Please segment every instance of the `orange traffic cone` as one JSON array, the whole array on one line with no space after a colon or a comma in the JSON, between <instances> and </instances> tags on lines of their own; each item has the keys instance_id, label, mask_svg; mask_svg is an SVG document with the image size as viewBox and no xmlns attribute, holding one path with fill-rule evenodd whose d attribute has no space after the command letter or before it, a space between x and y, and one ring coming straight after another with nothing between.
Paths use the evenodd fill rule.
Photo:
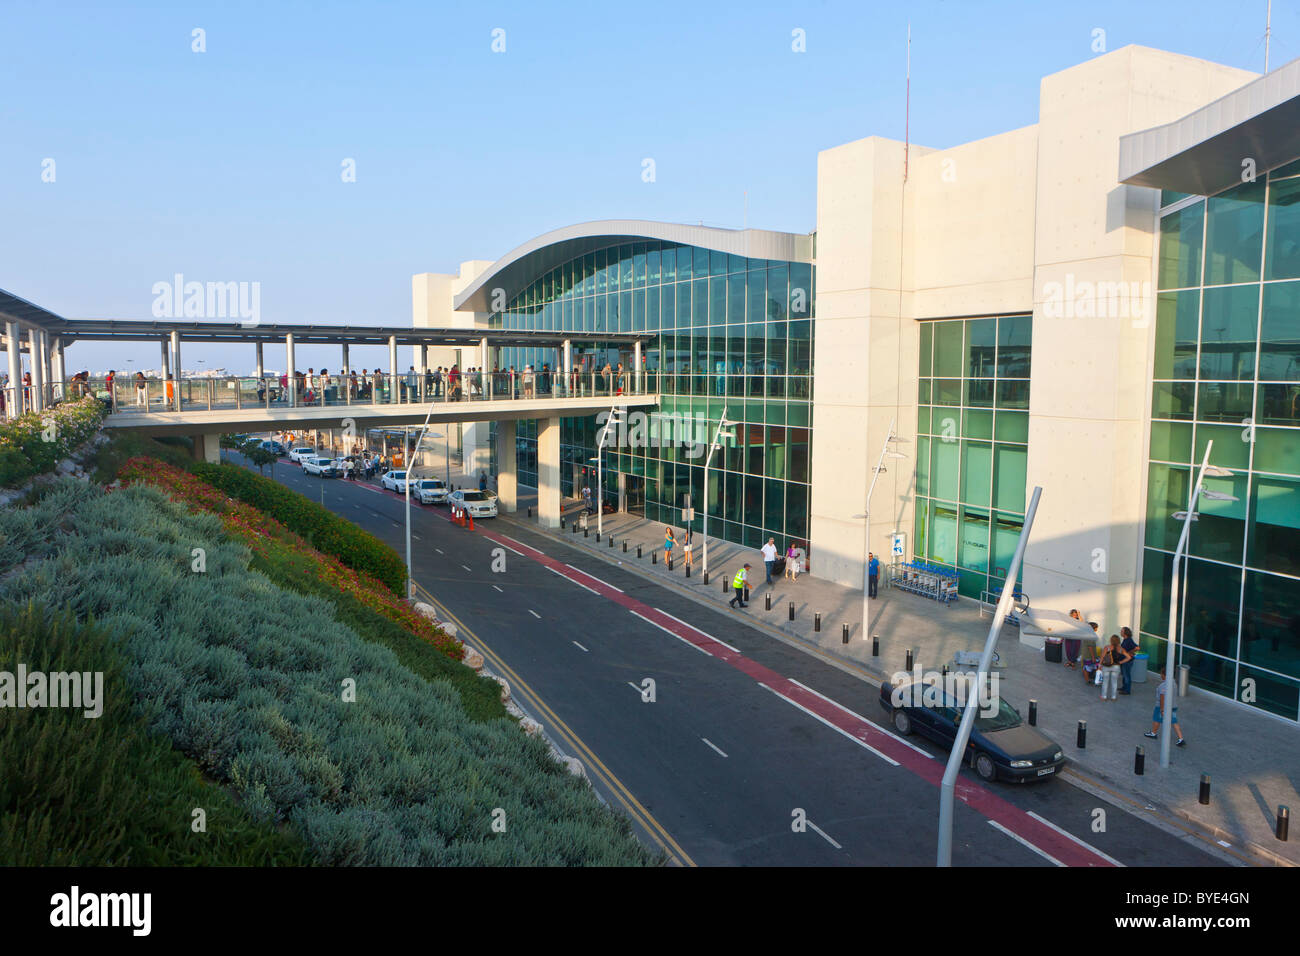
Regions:
<instances>
[{"instance_id":1,"label":"orange traffic cone","mask_svg":"<svg viewBox=\"0 0 1300 956\"><path fill-rule=\"evenodd\" d=\"M467 525L469 530L474 531L474 525L472 513L467 512L466 514L468 523Z\"/></svg>"}]
</instances>

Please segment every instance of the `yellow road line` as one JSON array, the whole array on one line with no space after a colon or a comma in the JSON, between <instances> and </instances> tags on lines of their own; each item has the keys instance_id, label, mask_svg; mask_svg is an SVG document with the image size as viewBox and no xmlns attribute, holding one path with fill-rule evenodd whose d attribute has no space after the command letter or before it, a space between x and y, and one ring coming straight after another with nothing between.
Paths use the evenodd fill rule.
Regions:
<instances>
[{"instance_id":1,"label":"yellow road line","mask_svg":"<svg viewBox=\"0 0 1300 956\"><path fill-rule=\"evenodd\" d=\"M673 862L681 866L693 867L697 865L668 832L586 745L519 675L511 668L471 629L442 602L421 588L433 604L465 633L479 650L528 698L529 702L548 717L571 748L585 754L594 771L632 818L638 821Z\"/></svg>"}]
</instances>

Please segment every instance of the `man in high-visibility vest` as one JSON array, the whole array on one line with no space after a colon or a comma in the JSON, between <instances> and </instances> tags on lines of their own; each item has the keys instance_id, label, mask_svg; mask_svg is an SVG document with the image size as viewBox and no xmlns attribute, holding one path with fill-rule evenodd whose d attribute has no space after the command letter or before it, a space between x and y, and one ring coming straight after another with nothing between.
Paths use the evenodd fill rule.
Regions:
<instances>
[{"instance_id":1,"label":"man in high-visibility vest","mask_svg":"<svg viewBox=\"0 0 1300 956\"><path fill-rule=\"evenodd\" d=\"M734 595L728 605L734 608L738 606L745 609L748 605L745 601L745 592L748 586L748 572L751 566L750 564L746 563L743 568L737 571L733 579L732 586L734 590Z\"/></svg>"}]
</instances>

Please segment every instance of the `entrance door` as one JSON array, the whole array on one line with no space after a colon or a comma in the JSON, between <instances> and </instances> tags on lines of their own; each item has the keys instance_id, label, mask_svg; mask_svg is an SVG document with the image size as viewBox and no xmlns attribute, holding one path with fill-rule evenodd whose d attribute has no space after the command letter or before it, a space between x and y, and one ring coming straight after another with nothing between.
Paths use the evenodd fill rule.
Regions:
<instances>
[{"instance_id":1,"label":"entrance door","mask_svg":"<svg viewBox=\"0 0 1300 956\"><path fill-rule=\"evenodd\" d=\"M628 473L625 477L625 506L626 512L645 518L645 495L644 478Z\"/></svg>"}]
</instances>

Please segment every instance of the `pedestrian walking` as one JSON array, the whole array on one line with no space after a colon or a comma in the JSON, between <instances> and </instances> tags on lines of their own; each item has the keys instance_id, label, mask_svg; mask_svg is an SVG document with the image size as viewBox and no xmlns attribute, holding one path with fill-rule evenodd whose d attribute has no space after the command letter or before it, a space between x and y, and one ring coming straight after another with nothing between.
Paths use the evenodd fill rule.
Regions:
<instances>
[{"instance_id":1,"label":"pedestrian walking","mask_svg":"<svg viewBox=\"0 0 1300 956\"><path fill-rule=\"evenodd\" d=\"M675 537L672 527L666 527L665 532L664 552L665 562L670 561L672 550L675 545Z\"/></svg>"},{"instance_id":2,"label":"pedestrian walking","mask_svg":"<svg viewBox=\"0 0 1300 956\"><path fill-rule=\"evenodd\" d=\"M878 580L880 564L878 559L873 553L869 553L868 560L868 571L869 597L873 599L877 597Z\"/></svg>"},{"instance_id":3,"label":"pedestrian walking","mask_svg":"<svg viewBox=\"0 0 1300 956\"><path fill-rule=\"evenodd\" d=\"M748 605L745 600L745 595L748 585L748 572L751 566L747 563L734 575L732 585L734 595L729 603L730 607L734 608L738 606L745 609Z\"/></svg>"},{"instance_id":4,"label":"pedestrian walking","mask_svg":"<svg viewBox=\"0 0 1300 956\"><path fill-rule=\"evenodd\" d=\"M1138 640L1134 636L1132 630L1126 626L1121 628L1121 646L1126 653L1128 657L1120 663L1121 675L1121 684L1118 694L1125 695L1131 695L1132 677L1132 670L1136 656L1140 648Z\"/></svg>"},{"instance_id":5,"label":"pedestrian walking","mask_svg":"<svg viewBox=\"0 0 1300 956\"><path fill-rule=\"evenodd\" d=\"M683 547L684 565L689 570L692 566L693 534L693 530L687 527L684 534Z\"/></svg>"},{"instance_id":6,"label":"pedestrian walking","mask_svg":"<svg viewBox=\"0 0 1300 956\"><path fill-rule=\"evenodd\" d=\"M1102 676L1101 691L1101 701L1116 701L1120 668L1122 663L1131 658L1122 647L1119 635L1115 634L1111 636L1108 644L1101 654L1101 672Z\"/></svg>"},{"instance_id":7,"label":"pedestrian walking","mask_svg":"<svg viewBox=\"0 0 1300 956\"><path fill-rule=\"evenodd\" d=\"M592 502L592 494L590 486L585 485L582 489L582 497L584 505L584 510L587 515L594 513Z\"/></svg>"},{"instance_id":8,"label":"pedestrian walking","mask_svg":"<svg viewBox=\"0 0 1300 956\"><path fill-rule=\"evenodd\" d=\"M796 547L795 542L791 541L785 554L785 564L784 577L792 581L797 580L798 569L798 550Z\"/></svg>"},{"instance_id":9,"label":"pedestrian walking","mask_svg":"<svg viewBox=\"0 0 1300 956\"><path fill-rule=\"evenodd\" d=\"M1166 670L1162 669L1160 673L1162 680L1157 689L1157 698L1152 717L1152 729L1143 735L1148 738L1157 739L1159 735L1159 730L1163 722L1163 712L1165 695L1172 692L1169 681L1166 676ZM1172 707L1171 722L1177 737L1176 746L1185 746L1185 741L1178 718L1178 709L1176 705Z\"/></svg>"},{"instance_id":10,"label":"pedestrian walking","mask_svg":"<svg viewBox=\"0 0 1300 956\"><path fill-rule=\"evenodd\" d=\"M135 403L138 406L145 406L147 409L147 379L141 371L137 371L134 377L134 381L136 394Z\"/></svg>"},{"instance_id":11,"label":"pedestrian walking","mask_svg":"<svg viewBox=\"0 0 1300 956\"><path fill-rule=\"evenodd\" d=\"M773 586L772 574L775 567L777 556L777 551L773 537L769 537L768 541L762 546L761 551L765 565L766 575L766 579L765 583L769 586Z\"/></svg>"},{"instance_id":12,"label":"pedestrian walking","mask_svg":"<svg viewBox=\"0 0 1300 956\"><path fill-rule=\"evenodd\" d=\"M480 492L484 492L487 490L488 484L485 472L481 470L478 485Z\"/></svg>"},{"instance_id":13,"label":"pedestrian walking","mask_svg":"<svg viewBox=\"0 0 1300 956\"><path fill-rule=\"evenodd\" d=\"M1063 662L1065 667L1074 668L1079 658L1081 645L1081 640L1077 638L1066 638L1064 642L1064 657ZM1070 618L1075 620L1082 621L1080 613L1077 609L1072 609L1069 613Z\"/></svg>"}]
</instances>

